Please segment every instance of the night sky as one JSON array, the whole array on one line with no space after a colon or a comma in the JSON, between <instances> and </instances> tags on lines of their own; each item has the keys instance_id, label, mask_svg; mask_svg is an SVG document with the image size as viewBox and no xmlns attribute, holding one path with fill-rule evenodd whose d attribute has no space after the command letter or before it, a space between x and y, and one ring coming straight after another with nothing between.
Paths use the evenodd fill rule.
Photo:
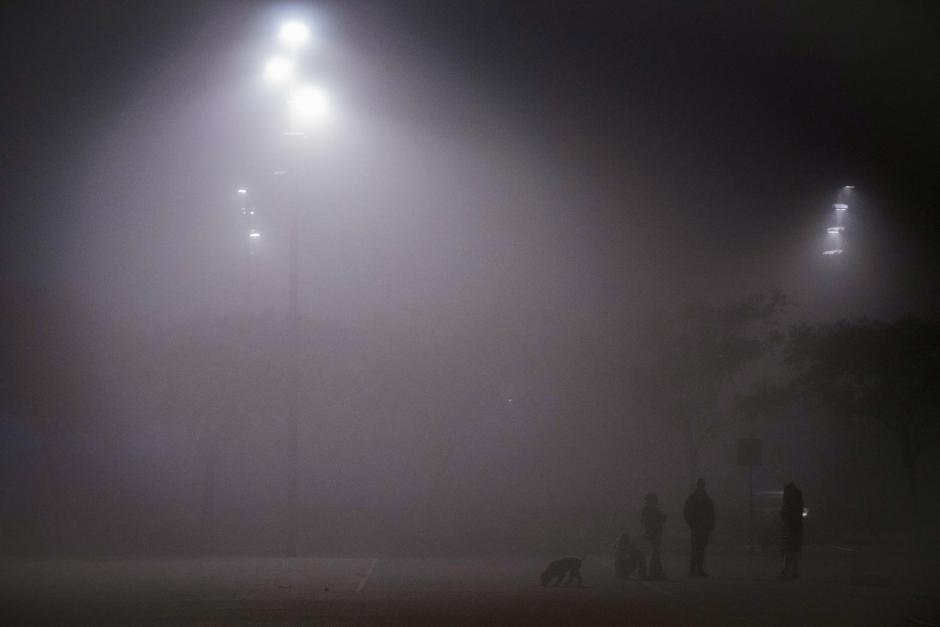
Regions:
<instances>
[{"instance_id":1,"label":"night sky","mask_svg":"<svg viewBox=\"0 0 940 627\"><path fill-rule=\"evenodd\" d=\"M933 2L432 2L328 2L306 6L253 3L7 2L1 12L4 94L2 105L4 220L0 244L0 276L9 281L70 293L109 315L183 316L219 312L235 301L225 267L239 258L231 189L257 182L269 168L271 124L258 122L270 108L251 77L259 71L265 41L279 16L298 11L311 17L324 46L318 69L338 95L344 123L330 134L320 205L336 209L314 215L305 265L317 293L306 306L328 300L323 316L346 317L361 309L432 318L466 311L559 309L587 324L618 310L653 310L698 297L720 300L747 290L780 287L791 295L797 316L937 314L937 211L940 8ZM846 183L858 186L843 256L836 260L821 257L834 195ZM260 301L282 303L280 258L273 254ZM270 241L281 233L270 202Z\"/></svg>"}]
</instances>

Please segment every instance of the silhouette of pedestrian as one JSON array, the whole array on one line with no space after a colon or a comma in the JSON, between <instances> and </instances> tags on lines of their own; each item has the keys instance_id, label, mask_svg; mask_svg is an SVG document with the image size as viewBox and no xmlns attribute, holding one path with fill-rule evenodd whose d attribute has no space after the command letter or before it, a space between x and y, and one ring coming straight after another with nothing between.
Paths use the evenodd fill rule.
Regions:
<instances>
[{"instance_id":1,"label":"silhouette of pedestrian","mask_svg":"<svg viewBox=\"0 0 940 627\"><path fill-rule=\"evenodd\" d=\"M658 496L654 493L649 493L645 498L645 503L641 513L641 519L644 526L645 536L651 546L651 553L649 563L649 577L654 580L664 580L668 579L662 567L661 558L661 547L664 523L667 517L658 507Z\"/></svg>"},{"instance_id":2,"label":"silhouette of pedestrian","mask_svg":"<svg viewBox=\"0 0 940 627\"><path fill-rule=\"evenodd\" d=\"M643 580L647 579L647 573L645 556L641 550L635 545L627 532L623 532L616 541L615 546L615 574L617 578L629 579L634 571L638 571L638 579Z\"/></svg>"},{"instance_id":3,"label":"silhouette of pedestrian","mask_svg":"<svg viewBox=\"0 0 940 627\"><path fill-rule=\"evenodd\" d=\"M803 519L804 505L802 493L793 483L788 483L784 488L780 513L782 524L781 547L784 558L783 569L779 576L779 580L794 579L799 578L799 565L803 540Z\"/></svg>"},{"instance_id":4,"label":"silhouette of pedestrian","mask_svg":"<svg viewBox=\"0 0 940 627\"><path fill-rule=\"evenodd\" d=\"M689 577L709 577L704 569L704 557L710 534L715 524L715 513L713 501L705 490L705 480L698 478L695 491L687 498L684 508L684 517L691 530L691 553Z\"/></svg>"}]
</instances>

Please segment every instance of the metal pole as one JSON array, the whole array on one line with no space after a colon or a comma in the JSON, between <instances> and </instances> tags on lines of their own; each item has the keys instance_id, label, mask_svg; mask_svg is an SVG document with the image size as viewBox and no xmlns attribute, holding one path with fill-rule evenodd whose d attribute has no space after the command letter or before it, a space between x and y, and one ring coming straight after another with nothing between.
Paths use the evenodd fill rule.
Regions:
<instances>
[{"instance_id":1,"label":"metal pole","mask_svg":"<svg viewBox=\"0 0 940 627\"><path fill-rule=\"evenodd\" d=\"M242 211L243 215L243 221L245 225L245 251L244 288L244 304L246 319L250 318L252 311L252 259L253 253L252 244L253 221L247 197L243 203Z\"/></svg>"},{"instance_id":2,"label":"metal pole","mask_svg":"<svg viewBox=\"0 0 940 627\"><path fill-rule=\"evenodd\" d=\"M297 343L298 339L298 273L297 250L297 210L292 206L290 220L289 245L289 329L288 364L289 368L287 420L287 543L286 552L288 557L296 557L297 553L296 531L297 527L297 443L298 421L297 413L298 375Z\"/></svg>"},{"instance_id":3,"label":"metal pole","mask_svg":"<svg viewBox=\"0 0 940 627\"><path fill-rule=\"evenodd\" d=\"M748 488L749 520L749 545L751 550L753 551L755 547L754 538L754 518L753 495L753 465L748 465Z\"/></svg>"}]
</instances>

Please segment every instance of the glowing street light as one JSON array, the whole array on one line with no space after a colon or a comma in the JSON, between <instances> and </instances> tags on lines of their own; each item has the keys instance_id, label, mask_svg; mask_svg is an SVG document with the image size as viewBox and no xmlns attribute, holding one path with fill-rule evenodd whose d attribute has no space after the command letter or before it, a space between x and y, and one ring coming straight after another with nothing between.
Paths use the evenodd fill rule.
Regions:
<instances>
[{"instance_id":1,"label":"glowing street light","mask_svg":"<svg viewBox=\"0 0 940 627\"><path fill-rule=\"evenodd\" d=\"M329 100L325 91L318 87L314 86L306 86L299 89L288 102L294 117L302 121L313 122L322 122L327 116L329 112Z\"/></svg>"},{"instance_id":2,"label":"glowing street light","mask_svg":"<svg viewBox=\"0 0 940 627\"><path fill-rule=\"evenodd\" d=\"M297 21L290 21L284 23L279 30L278 37L281 42L287 46L293 48L299 48L304 46L310 40L310 33L308 27L304 23Z\"/></svg>"},{"instance_id":3,"label":"glowing street light","mask_svg":"<svg viewBox=\"0 0 940 627\"><path fill-rule=\"evenodd\" d=\"M827 229L827 233L830 234L837 235L841 233L845 230L845 227L841 226L837 226L833 227L828 227Z\"/></svg>"},{"instance_id":4,"label":"glowing street light","mask_svg":"<svg viewBox=\"0 0 940 627\"><path fill-rule=\"evenodd\" d=\"M264 67L264 76L270 83L281 84L290 80L294 73L294 64L287 58L280 56L270 58Z\"/></svg>"},{"instance_id":5,"label":"glowing street light","mask_svg":"<svg viewBox=\"0 0 940 627\"><path fill-rule=\"evenodd\" d=\"M299 85L293 82L301 72L298 66L300 59L299 50L308 44L311 38L310 31L306 24L298 21L289 21L282 24L278 32L278 38L283 47L290 50L270 59L267 63L264 74L268 82L289 86L293 92L287 102L289 115L295 125L304 126L323 122L330 112L330 103L327 93L321 88L311 85ZM289 557L297 556L297 467L298 415L297 398L298 394L297 355L291 355L289 361L292 372L287 397L287 449L286 453L287 481L286 552ZM291 219L288 241L288 293L289 333L295 346L298 324L298 302L297 219L293 209ZM305 137L304 129L295 127L283 135L291 137ZM252 228L249 232L249 248L262 234ZM287 173L283 170L276 170L275 175L282 176Z\"/></svg>"},{"instance_id":6,"label":"glowing street light","mask_svg":"<svg viewBox=\"0 0 940 627\"><path fill-rule=\"evenodd\" d=\"M823 255L830 256L835 256L843 254L843 250L841 249L833 249L831 250L827 250L823 252Z\"/></svg>"},{"instance_id":7,"label":"glowing street light","mask_svg":"<svg viewBox=\"0 0 940 627\"><path fill-rule=\"evenodd\" d=\"M243 195L247 194L247 189L241 188L240 187L237 191L238 194Z\"/></svg>"},{"instance_id":8,"label":"glowing street light","mask_svg":"<svg viewBox=\"0 0 940 627\"><path fill-rule=\"evenodd\" d=\"M843 188L843 190L847 191L851 191L855 189L855 186L853 185L845 185Z\"/></svg>"},{"instance_id":9,"label":"glowing street light","mask_svg":"<svg viewBox=\"0 0 940 627\"><path fill-rule=\"evenodd\" d=\"M834 203L833 206L837 211L847 211L848 209L848 204L844 203Z\"/></svg>"}]
</instances>

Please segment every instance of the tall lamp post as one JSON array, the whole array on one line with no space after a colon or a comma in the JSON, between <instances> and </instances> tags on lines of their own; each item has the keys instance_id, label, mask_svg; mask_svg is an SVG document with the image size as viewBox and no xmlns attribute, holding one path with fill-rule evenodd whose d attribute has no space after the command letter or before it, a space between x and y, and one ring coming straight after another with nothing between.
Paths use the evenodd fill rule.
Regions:
<instances>
[{"instance_id":1,"label":"tall lamp post","mask_svg":"<svg viewBox=\"0 0 940 627\"><path fill-rule=\"evenodd\" d=\"M303 81L300 75L300 54L310 41L309 28L301 22L291 21L283 24L278 32L279 52L268 60L264 68L265 79L271 84L285 89L288 96L286 103L289 111L290 129L282 134L292 142L305 137L304 129L323 122L329 111L329 103L325 92L317 86ZM293 197L288 199L289 223L288 249L289 267L288 326L289 337L287 411L287 459L286 556L291 557L297 556L297 465L299 360L297 352L298 339L298 237L297 230L299 198Z\"/></svg>"}]
</instances>

